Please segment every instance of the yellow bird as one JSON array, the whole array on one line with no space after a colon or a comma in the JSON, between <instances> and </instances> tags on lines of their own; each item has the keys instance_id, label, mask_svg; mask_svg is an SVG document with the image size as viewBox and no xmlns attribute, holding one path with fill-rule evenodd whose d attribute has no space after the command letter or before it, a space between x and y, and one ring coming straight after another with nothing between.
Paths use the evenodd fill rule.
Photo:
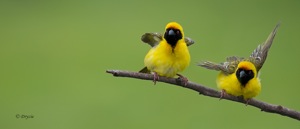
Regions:
<instances>
[{"instance_id":1,"label":"yellow bird","mask_svg":"<svg viewBox=\"0 0 300 129\"><path fill-rule=\"evenodd\" d=\"M243 96L244 100L248 101L259 94L261 90L261 85L260 80L258 74L259 71L262 67L266 59L274 38L276 34L277 30L281 23L278 23L265 42L257 47L250 56L249 58L244 58L233 56L227 58L225 62L219 64L207 61L201 63L198 65L206 68L214 70L221 71L217 77L217 80L216 80L218 88L222 90L221 93L221 99L225 93L230 94L236 96Z\"/></svg>"},{"instance_id":2,"label":"yellow bird","mask_svg":"<svg viewBox=\"0 0 300 129\"><path fill-rule=\"evenodd\" d=\"M159 78L159 76L169 77L173 77L177 75L181 78L183 82L186 86L188 79L177 73L183 71L185 68L189 66L190 62L190 56L188 48L187 49L188 44L190 45L194 43L191 39L187 38L184 38L184 34L183 29L181 25L175 22L171 22L166 25L165 32L162 38L159 34L151 33L155 36L145 34L142 38L143 41L149 43L152 47L149 51L145 57L144 62L144 63L146 67L139 72L148 73L152 72L154 76L154 85ZM187 39L188 43L184 41L186 41Z\"/></svg>"}]
</instances>

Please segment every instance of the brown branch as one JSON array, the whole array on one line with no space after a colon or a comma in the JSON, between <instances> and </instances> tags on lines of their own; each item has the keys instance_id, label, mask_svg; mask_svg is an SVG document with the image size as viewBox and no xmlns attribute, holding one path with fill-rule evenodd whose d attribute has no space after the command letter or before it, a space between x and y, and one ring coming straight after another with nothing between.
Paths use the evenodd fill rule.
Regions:
<instances>
[{"instance_id":1,"label":"brown branch","mask_svg":"<svg viewBox=\"0 0 300 129\"><path fill-rule=\"evenodd\" d=\"M300 120L300 112L278 105L268 104L268 103L253 99L251 99L247 104L258 108L266 112L279 114L285 116L299 120ZM162 77L160 76L158 80L158 81L175 85L190 89L191 89L198 92L203 95L212 97L216 98L220 98L221 93L220 92L202 85L194 83L190 81L188 82L186 86L184 86L180 80L181 79ZM133 72L118 70L108 70L105 72L112 74L117 77L124 77L135 78L145 80L153 80L153 75L149 74ZM225 99L241 103L247 103L240 97L236 97L231 95L225 94L222 99Z\"/></svg>"}]
</instances>

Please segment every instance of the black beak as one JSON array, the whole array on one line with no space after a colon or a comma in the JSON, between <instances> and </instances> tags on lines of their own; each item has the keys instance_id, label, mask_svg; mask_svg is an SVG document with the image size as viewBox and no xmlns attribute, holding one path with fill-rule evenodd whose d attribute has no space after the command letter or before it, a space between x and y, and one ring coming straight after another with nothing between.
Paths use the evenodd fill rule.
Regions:
<instances>
[{"instance_id":1,"label":"black beak","mask_svg":"<svg viewBox=\"0 0 300 129\"><path fill-rule=\"evenodd\" d=\"M244 70L242 70L241 72L240 70L239 77L240 78L245 78L243 77L247 76Z\"/></svg>"},{"instance_id":2,"label":"black beak","mask_svg":"<svg viewBox=\"0 0 300 129\"><path fill-rule=\"evenodd\" d=\"M168 34L168 36L173 37L177 36L176 35L176 34L173 29L171 29L167 32Z\"/></svg>"}]
</instances>

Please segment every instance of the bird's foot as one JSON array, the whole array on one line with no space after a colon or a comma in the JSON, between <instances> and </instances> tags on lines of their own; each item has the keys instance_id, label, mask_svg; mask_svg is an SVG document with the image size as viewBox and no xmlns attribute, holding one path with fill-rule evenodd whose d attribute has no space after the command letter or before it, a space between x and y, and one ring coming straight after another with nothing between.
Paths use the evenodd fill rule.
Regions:
<instances>
[{"instance_id":1,"label":"bird's foot","mask_svg":"<svg viewBox=\"0 0 300 129\"><path fill-rule=\"evenodd\" d=\"M177 74L178 77L179 75L178 79L180 79L181 83L185 86L187 86L188 80L187 78L180 74Z\"/></svg>"},{"instance_id":2,"label":"bird's foot","mask_svg":"<svg viewBox=\"0 0 300 129\"><path fill-rule=\"evenodd\" d=\"M153 74L153 81L155 86L156 82L157 81L159 80L159 77L157 73L155 71Z\"/></svg>"},{"instance_id":3,"label":"bird's foot","mask_svg":"<svg viewBox=\"0 0 300 129\"><path fill-rule=\"evenodd\" d=\"M251 98L247 99L245 99L245 105L248 106L248 104L251 100Z\"/></svg>"},{"instance_id":4,"label":"bird's foot","mask_svg":"<svg viewBox=\"0 0 300 129\"><path fill-rule=\"evenodd\" d=\"M225 95L226 94L227 94L225 90L223 89L222 88L221 93L219 100L221 100Z\"/></svg>"}]
</instances>

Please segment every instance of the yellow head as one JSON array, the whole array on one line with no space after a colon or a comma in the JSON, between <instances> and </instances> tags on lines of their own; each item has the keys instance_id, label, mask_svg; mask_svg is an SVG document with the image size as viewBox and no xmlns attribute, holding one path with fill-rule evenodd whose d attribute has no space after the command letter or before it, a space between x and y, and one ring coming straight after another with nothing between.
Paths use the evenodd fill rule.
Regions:
<instances>
[{"instance_id":1,"label":"yellow head","mask_svg":"<svg viewBox=\"0 0 300 129\"><path fill-rule=\"evenodd\" d=\"M242 85L243 86L245 86L248 82L250 80L257 77L257 71L253 63L252 63L248 61L243 61L239 63L237 68L235 72L236 74L236 76L238 80Z\"/></svg>"},{"instance_id":2,"label":"yellow head","mask_svg":"<svg viewBox=\"0 0 300 129\"><path fill-rule=\"evenodd\" d=\"M183 29L181 25L175 22L171 22L167 24L165 29L164 38L167 42L169 44L174 48L179 40L184 40L184 34Z\"/></svg>"}]
</instances>

